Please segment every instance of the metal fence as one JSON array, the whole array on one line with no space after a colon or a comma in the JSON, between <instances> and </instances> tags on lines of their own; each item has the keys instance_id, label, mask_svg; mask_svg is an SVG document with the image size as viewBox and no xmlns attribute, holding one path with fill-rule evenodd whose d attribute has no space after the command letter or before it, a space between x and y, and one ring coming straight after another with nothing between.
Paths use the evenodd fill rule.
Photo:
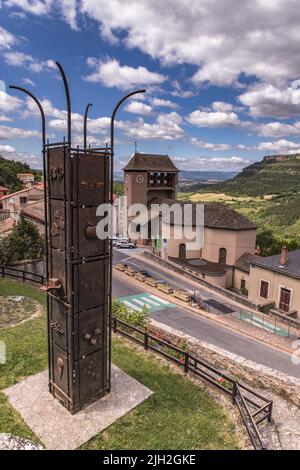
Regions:
<instances>
[{"instance_id":1,"label":"metal fence","mask_svg":"<svg viewBox=\"0 0 300 470\"><path fill-rule=\"evenodd\" d=\"M299 326L291 319L287 318L283 320L258 311L253 312L237 305L226 302L222 305L222 310L212 304L207 300L203 300L203 307L205 311L219 315L227 315L231 317L245 322L269 332L285 338L296 339L300 338L300 324Z\"/></svg>"},{"instance_id":2,"label":"metal fence","mask_svg":"<svg viewBox=\"0 0 300 470\"><path fill-rule=\"evenodd\" d=\"M40 274L35 273L20 269L12 267L4 266L0 266L0 275L3 278L7 277L16 279L20 280L24 283L27 282L31 282L39 284L43 284L45 280L44 276Z\"/></svg>"},{"instance_id":3,"label":"metal fence","mask_svg":"<svg viewBox=\"0 0 300 470\"><path fill-rule=\"evenodd\" d=\"M261 450L267 448L262 438L258 428L259 424L266 420L270 422L272 418L272 414L273 402L215 368L206 361L195 355L181 349L172 343L160 338L155 334L133 326L121 320L113 317L113 331L120 334L144 347L145 350L151 350L166 358L182 368L185 373L191 373L203 379L223 392L231 397L232 401L238 408L254 449Z\"/></svg>"}]
</instances>

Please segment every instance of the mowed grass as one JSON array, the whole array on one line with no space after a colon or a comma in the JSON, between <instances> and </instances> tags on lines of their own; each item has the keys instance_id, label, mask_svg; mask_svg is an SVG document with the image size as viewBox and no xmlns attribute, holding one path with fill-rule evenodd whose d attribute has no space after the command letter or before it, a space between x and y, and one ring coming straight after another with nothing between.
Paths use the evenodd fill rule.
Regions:
<instances>
[{"instance_id":1,"label":"mowed grass","mask_svg":"<svg viewBox=\"0 0 300 470\"><path fill-rule=\"evenodd\" d=\"M238 449L239 445L235 425L223 407L216 403L209 394L175 371L171 366L163 363L152 354L138 349L120 337L113 337L113 363L153 391L153 395L142 404L126 415L118 420L105 431L98 435L82 446L83 449L212 449ZM0 340L5 341L7 348L7 363L0 366L0 389L7 387L27 376L39 372L47 367L47 352L46 321L45 315L15 327L0 330ZM37 438L8 403L4 394L0 392L0 432L6 432L29 438L38 443ZM45 307L45 295L33 287L8 281L0 281L0 295L26 295L40 301Z\"/></svg>"}]
</instances>

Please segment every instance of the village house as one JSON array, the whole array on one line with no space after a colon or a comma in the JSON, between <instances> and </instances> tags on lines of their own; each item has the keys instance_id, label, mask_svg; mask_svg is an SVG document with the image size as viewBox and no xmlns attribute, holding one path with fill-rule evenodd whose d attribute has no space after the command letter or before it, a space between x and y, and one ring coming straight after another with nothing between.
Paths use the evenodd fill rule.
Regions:
<instances>
[{"instance_id":1,"label":"village house","mask_svg":"<svg viewBox=\"0 0 300 470\"><path fill-rule=\"evenodd\" d=\"M17 178L22 182L24 186L28 188L29 187L33 186L35 181L34 175L31 173L17 173Z\"/></svg>"},{"instance_id":2,"label":"village house","mask_svg":"<svg viewBox=\"0 0 300 470\"><path fill-rule=\"evenodd\" d=\"M249 299L260 305L274 303L274 307L282 312L286 313L293 316L300 317L300 249L295 250L288 252L287 247L283 246L280 255L261 257L256 256L249 261L250 266L249 281Z\"/></svg>"},{"instance_id":3,"label":"village house","mask_svg":"<svg viewBox=\"0 0 300 470\"><path fill-rule=\"evenodd\" d=\"M10 233L14 226L18 223L21 212L37 202L43 200L44 196L43 186L44 185L40 184L35 187L26 188L21 190L14 193L8 194L2 197L0 201L2 205L0 215L0 236L4 236Z\"/></svg>"}]
</instances>

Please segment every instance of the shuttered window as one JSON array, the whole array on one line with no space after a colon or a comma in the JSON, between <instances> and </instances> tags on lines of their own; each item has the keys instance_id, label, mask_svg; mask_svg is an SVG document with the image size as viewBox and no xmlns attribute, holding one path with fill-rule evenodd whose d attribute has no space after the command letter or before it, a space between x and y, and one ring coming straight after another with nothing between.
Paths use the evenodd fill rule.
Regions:
<instances>
[{"instance_id":1,"label":"shuttered window","mask_svg":"<svg viewBox=\"0 0 300 470\"><path fill-rule=\"evenodd\" d=\"M260 297L264 298L268 298L268 295L269 283L265 281L261 280L260 289Z\"/></svg>"}]
</instances>

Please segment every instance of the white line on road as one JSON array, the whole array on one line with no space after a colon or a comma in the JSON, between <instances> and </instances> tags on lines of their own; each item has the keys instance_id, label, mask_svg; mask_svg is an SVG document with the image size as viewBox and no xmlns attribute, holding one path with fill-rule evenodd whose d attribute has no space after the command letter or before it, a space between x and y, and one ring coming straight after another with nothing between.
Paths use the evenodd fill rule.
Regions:
<instances>
[{"instance_id":1,"label":"white line on road","mask_svg":"<svg viewBox=\"0 0 300 470\"><path fill-rule=\"evenodd\" d=\"M160 298L155 296L156 295L150 294L150 297L160 302L161 303L169 305L169 302L164 300Z\"/></svg>"},{"instance_id":2,"label":"white line on road","mask_svg":"<svg viewBox=\"0 0 300 470\"><path fill-rule=\"evenodd\" d=\"M141 297L139 297L143 300L145 300L151 304L155 306L160 306L161 304L147 298Z\"/></svg>"},{"instance_id":3,"label":"white line on road","mask_svg":"<svg viewBox=\"0 0 300 470\"><path fill-rule=\"evenodd\" d=\"M143 310L139 307L138 307L130 302L125 300L125 301L122 302L128 307L134 310L142 312L141 311Z\"/></svg>"},{"instance_id":4,"label":"white line on road","mask_svg":"<svg viewBox=\"0 0 300 470\"><path fill-rule=\"evenodd\" d=\"M150 303L140 301L139 299L132 299L132 301L139 304L140 305L148 307L146 308L151 308L151 307Z\"/></svg>"}]
</instances>

